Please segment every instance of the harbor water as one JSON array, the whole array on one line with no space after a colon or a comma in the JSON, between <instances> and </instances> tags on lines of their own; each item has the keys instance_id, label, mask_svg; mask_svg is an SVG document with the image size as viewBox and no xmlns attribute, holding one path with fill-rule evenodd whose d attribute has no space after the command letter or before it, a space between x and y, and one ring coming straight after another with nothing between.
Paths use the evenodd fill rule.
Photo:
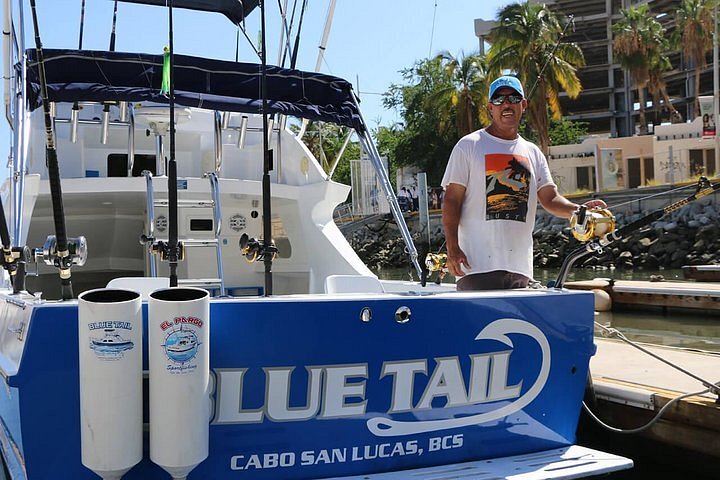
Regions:
<instances>
[{"instance_id":1,"label":"harbor water","mask_svg":"<svg viewBox=\"0 0 720 480\"><path fill-rule=\"evenodd\" d=\"M616 328L632 340L647 343L720 352L720 312L714 313L705 311L677 310L667 310L659 308L640 309L609 312L596 312L596 321L607 327ZM653 271L633 271L578 269L572 269L566 281L590 280L596 278L613 278L617 280L646 280L685 281L682 270L676 269ZM557 278L558 269L535 269L535 279L544 286ZM409 279L408 269L385 269L376 272L381 279ZM443 281L454 282L453 277L449 275Z\"/></svg>"}]
</instances>

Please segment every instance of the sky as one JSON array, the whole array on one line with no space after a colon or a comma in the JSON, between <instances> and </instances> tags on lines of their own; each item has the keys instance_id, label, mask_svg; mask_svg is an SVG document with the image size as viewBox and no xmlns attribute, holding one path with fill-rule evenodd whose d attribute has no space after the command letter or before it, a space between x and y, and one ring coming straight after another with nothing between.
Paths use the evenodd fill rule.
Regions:
<instances>
[{"instance_id":1,"label":"sky","mask_svg":"<svg viewBox=\"0 0 720 480\"><path fill-rule=\"evenodd\" d=\"M401 70L410 67L417 61L446 50L455 55L479 51L479 41L474 32L475 18L493 19L500 7L514 2L510 0L337 0L328 41L320 71L347 79L360 94L361 109L367 123L373 128L379 125L389 125L401 119L396 111L383 109L381 96L393 83L403 84ZM237 29L223 15L174 9L174 50L178 53L230 60L235 59ZM116 51L160 53L167 42L167 12L164 8L119 2L116 31ZM78 48L79 39L81 0L37 0L38 20L43 47L51 48ZM301 35L297 68L314 71L329 4L329 0L309 0ZM86 0L83 49L108 50L111 31L113 0ZM277 63L280 38L278 1L266 1L268 63ZM248 18L246 27L249 37L257 44L259 35L260 12L256 9ZM240 35L239 60L249 62L260 61L246 38ZM3 121L0 130L0 152L9 152L10 132ZM26 36L29 47L34 47L30 8L26 7Z\"/></svg>"}]
</instances>

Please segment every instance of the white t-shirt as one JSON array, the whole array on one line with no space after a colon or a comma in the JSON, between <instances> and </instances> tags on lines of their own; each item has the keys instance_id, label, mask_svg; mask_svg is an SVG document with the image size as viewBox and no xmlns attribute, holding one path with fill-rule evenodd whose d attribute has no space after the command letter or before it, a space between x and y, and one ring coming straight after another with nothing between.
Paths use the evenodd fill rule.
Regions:
<instances>
[{"instance_id":1,"label":"white t-shirt","mask_svg":"<svg viewBox=\"0 0 720 480\"><path fill-rule=\"evenodd\" d=\"M483 129L467 135L458 141L452 152L442 182L444 188L453 183L466 187L458 230L459 246L464 252L471 267L466 273L479 273L500 270L518 273L533 279L533 267L532 263L533 247L532 236L537 206L537 191L548 185L554 185L545 156L537 146L519 136L514 140L505 140L492 136Z\"/></svg>"}]
</instances>

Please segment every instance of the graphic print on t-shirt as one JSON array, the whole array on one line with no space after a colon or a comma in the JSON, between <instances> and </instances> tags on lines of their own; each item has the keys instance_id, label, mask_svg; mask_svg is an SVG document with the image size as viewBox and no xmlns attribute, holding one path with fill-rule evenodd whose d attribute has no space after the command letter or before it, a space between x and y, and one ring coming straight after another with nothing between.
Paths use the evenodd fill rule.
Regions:
<instances>
[{"instance_id":1,"label":"graphic print on t-shirt","mask_svg":"<svg viewBox=\"0 0 720 480\"><path fill-rule=\"evenodd\" d=\"M524 222L527 218L529 190L531 175L528 159L513 154L487 154L485 158L486 180L486 220L508 220Z\"/></svg>"}]
</instances>

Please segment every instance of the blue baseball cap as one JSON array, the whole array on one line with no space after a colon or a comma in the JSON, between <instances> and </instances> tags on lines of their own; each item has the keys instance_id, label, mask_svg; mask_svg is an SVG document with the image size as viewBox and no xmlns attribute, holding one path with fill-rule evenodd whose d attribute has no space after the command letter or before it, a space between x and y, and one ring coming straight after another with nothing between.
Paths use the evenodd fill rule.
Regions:
<instances>
[{"instance_id":1,"label":"blue baseball cap","mask_svg":"<svg viewBox=\"0 0 720 480\"><path fill-rule=\"evenodd\" d=\"M499 77L492 82L489 89L489 96L488 98L492 99L495 91L501 88L506 87L510 88L514 90L518 93L524 98L524 91L520 81L517 77L507 75Z\"/></svg>"}]
</instances>

